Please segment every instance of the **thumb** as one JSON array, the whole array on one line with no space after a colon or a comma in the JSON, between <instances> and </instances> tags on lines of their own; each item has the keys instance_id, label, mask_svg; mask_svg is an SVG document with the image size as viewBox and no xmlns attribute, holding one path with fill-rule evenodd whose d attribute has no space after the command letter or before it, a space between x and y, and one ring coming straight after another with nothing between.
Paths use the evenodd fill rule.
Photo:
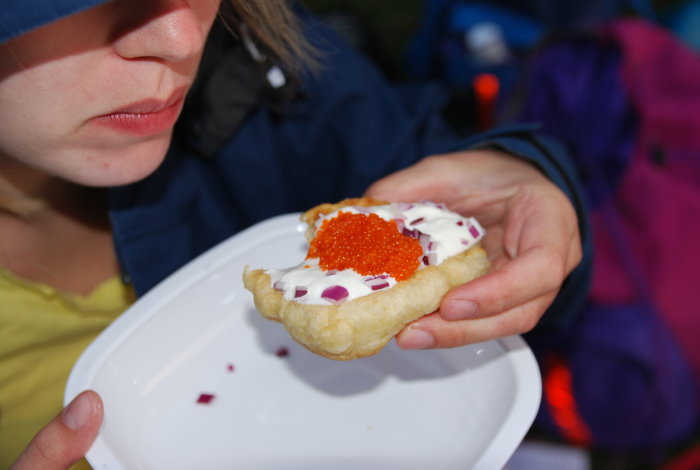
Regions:
<instances>
[{"instance_id":1,"label":"thumb","mask_svg":"<svg viewBox=\"0 0 700 470\"><path fill-rule=\"evenodd\" d=\"M80 394L55 418L37 434L10 470L65 470L83 457L92 444L97 435L103 416L102 402L98 394L93 391L85 391Z\"/></svg>"}]
</instances>

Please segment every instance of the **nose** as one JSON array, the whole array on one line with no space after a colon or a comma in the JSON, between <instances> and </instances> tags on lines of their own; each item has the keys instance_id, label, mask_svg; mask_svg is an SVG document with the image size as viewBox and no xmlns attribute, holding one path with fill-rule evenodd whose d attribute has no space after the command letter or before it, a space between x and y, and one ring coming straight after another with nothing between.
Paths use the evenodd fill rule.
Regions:
<instances>
[{"instance_id":1,"label":"nose","mask_svg":"<svg viewBox=\"0 0 700 470\"><path fill-rule=\"evenodd\" d=\"M113 43L113 47L117 54L128 59L150 58L173 62L179 62L197 56L202 50L206 40L207 28L195 9L192 8L187 0L154 0L143 2L150 8L145 8L143 3L133 9L129 21L124 23L117 37Z\"/></svg>"}]
</instances>

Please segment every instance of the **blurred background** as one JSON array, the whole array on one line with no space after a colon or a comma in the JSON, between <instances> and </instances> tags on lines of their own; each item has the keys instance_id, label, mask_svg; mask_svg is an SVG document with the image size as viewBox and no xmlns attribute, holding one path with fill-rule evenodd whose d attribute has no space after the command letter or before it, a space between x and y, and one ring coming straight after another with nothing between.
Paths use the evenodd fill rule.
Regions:
<instances>
[{"instance_id":1,"label":"blurred background","mask_svg":"<svg viewBox=\"0 0 700 470\"><path fill-rule=\"evenodd\" d=\"M538 358L543 378L543 399L540 412L527 438L509 464L508 469L610 470L627 469L700 470L700 312L693 294L700 288L700 150L700 0L591 0L584 2L553 0L493 0L488 2L447 0L303 0L305 5L324 19L358 49L364 52L393 82L433 85L445 88L445 117L458 133L466 135L498 126L538 121L541 133L553 138L567 149L580 175L591 216L591 230L595 246L594 269L589 304L572 324L555 331L537 331L525 336Z\"/></svg>"}]
</instances>

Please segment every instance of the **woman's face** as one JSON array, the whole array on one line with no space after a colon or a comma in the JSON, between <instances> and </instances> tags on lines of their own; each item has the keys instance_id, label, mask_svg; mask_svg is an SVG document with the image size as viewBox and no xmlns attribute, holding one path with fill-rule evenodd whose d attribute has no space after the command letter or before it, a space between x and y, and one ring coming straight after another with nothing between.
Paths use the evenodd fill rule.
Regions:
<instances>
[{"instance_id":1,"label":"woman's face","mask_svg":"<svg viewBox=\"0 0 700 470\"><path fill-rule=\"evenodd\" d=\"M100 186L125 184L145 177L160 164L169 146L174 123L182 107L184 96L194 79L206 39L221 0L114 0L106 4L60 20L0 45L0 159L11 158L47 173L82 184Z\"/></svg>"}]
</instances>

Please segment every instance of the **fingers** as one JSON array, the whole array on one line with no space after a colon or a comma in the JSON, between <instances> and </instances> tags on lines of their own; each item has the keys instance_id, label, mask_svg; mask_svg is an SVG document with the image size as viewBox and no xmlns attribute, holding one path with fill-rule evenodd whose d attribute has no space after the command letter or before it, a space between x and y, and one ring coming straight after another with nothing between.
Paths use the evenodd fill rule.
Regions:
<instances>
[{"instance_id":1,"label":"fingers","mask_svg":"<svg viewBox=\"0 0 700 470\"><path fill-rule=\"evenodd\" d=\"M367 190L367 195L384 200L408 200L429 199L447 203L450 209L475 217L487 228L482 244L489 254L492 270L489 274L454 289L445 296L438 312L423 318L403 330L397 337L399 347L410 348L451 347L526 332L535 326L558 292L564 280L581 260L581 247L576 215L566 195L532 165L509 155L491 151L471 151L426 158L415 165L379 181Z\"/></svg>"},{"instance_id":2,"label":"fingers","mask_svg":"<svg viewBox=\"0 0 700 470\"><path fill-rule=\"evenodd\" d=\"M565 261L559 259L559 254L551 251L544 247L539 246L528 250L489 274L454 289L447 294L441 303L440 314L444 319L453 321L486 317L498 314L512 309L519 305L524 305L543 295L555 295L565 276Z\"/></svg>"},{"instance_id":3,"label":"fingers","mask_svg":"<svg viewBox=\"0 0 700 470\"><path fill-rule=\"evenodd\" d=\"M437 312L424 317L410 325L397 335L396 340L398 346L404 349L448 348L461 346L527 332L534 328L543 313L552 302L556 295L550 294L538 298L497 315L484 318L456 321L446 320Z\"/></svg>"},{"instance_id":4,"label":"fingers","mask_svg":"<svg viewBox=\"0 0 700 470\"><path fill-rule=\"evenodd\" d=\"M103 416L102 402L98 394L92 391L86 391L77 396L60 414L37 434L10 470L64 470L82 458L92 444L98 432Z\"/></svg>"},{"instance_id":5,"label":"fingers","mask_svg":"<svg viewBox=\"0 0 700 470\"><path fill-rule=\"evenodd\" d=\"M514 254L502 248L494 263L494 272L451 290L444 298L439 311L422 318L410 325L397 336L397 345L406 349L453 347L531 331L554 300L565 277L581 260L581 250L577 228L574 224L569 235L564 232L550 238L545 235L537 236L528 235L525 227L521 232L521 237L544 241L525 248L519 247Z\"/></svg>"},{"instance_id":6,"label":"fingers","mask_svg":"<svg viewBox=\"0 0 700 470\"><path fill-rule=\"evenodd\" d=\"M446 295L441 304L440 311L443 318L452 321L496 315L532 301L543 296L556 294L564 280L581 259L581 251L579 233L574 212L568 209L568 202L559 192L522 190L514 200L506 217L506 227L502 230L496 230L491 234L487 233L485 245L494 240L499 247L490 251L493 270L487 275L454 289Z\"/></svg>"}]
</instances>

